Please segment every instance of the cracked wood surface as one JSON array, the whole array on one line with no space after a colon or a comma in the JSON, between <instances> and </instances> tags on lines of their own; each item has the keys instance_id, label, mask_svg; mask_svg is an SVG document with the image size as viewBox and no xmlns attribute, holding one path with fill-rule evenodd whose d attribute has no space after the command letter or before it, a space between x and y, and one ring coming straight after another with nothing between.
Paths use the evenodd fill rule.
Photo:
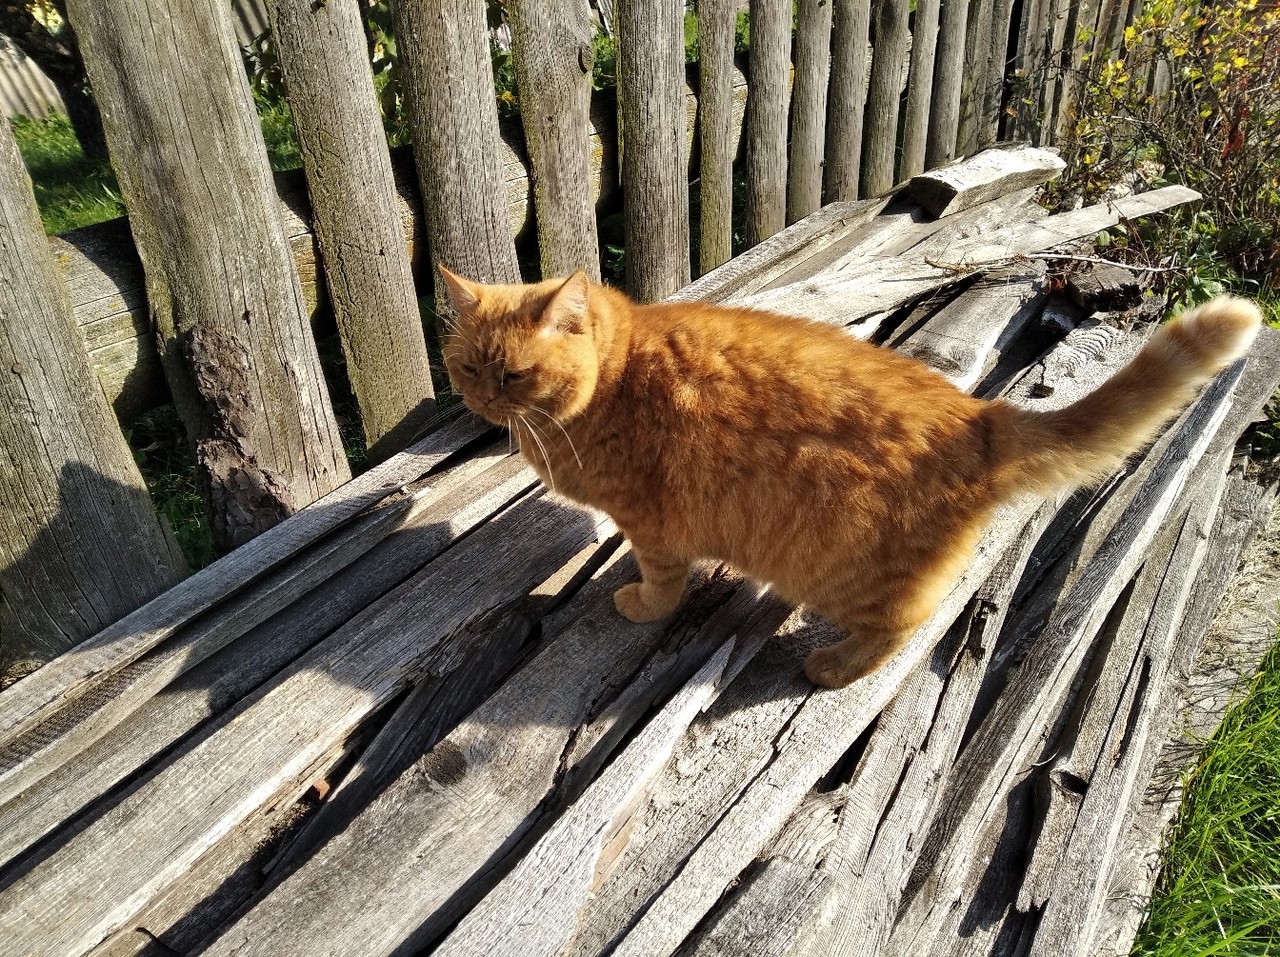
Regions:
<instances>
[{"instance_id":1,"label":"cracked wood surface","mask_svg":"<svg viewBox=\"0 0 1280 957\"><path fill-rule=\"evenodd\" d=\"M1134 917L1102 890L1150 886L1148 842L1168 813L1142 801L1191 651L1175 645L1162 689L1157 664L1135 663L1178 620L1206 623L1239 549L1219 562L1215 543L1245 528L1257 486L1231 476L1209 545L1193 537L1214 510L1175 492L1217 411L1224 420L1188 489L1223 478L1220 460L1280 375L1276 334L1264 334L1229 403L1223 385L1117 480L1058 506L1028 500L1002 512L961 584L920 636L883 672L840 692L814 691L799 672L806 651L836 637L829 626L717 568L702 571L674 620L641 627L618 618L610 595L635 569L609 525L533 492L529 470L466 421L335 494L333 515L304 512L269 535L243 571L229 564L58 671L47 687L69 691L68 705L47 706L29 694L0 696L0 742L39 745L41 721L67 722L47 764L0 807L0 954L269 954L457 952L671 954L892 952L908 939L932 953L994 953L1031 934L1016 901L1021 886L1051 913L1059 886L1096 916L1073 931L1117 947ZM1016 335L999 327L1033 296L1034 281L1002 284L1006 302L991 313L992 280L951 286L924 303L886 274L888 339L941 367L963 352L964 378L1041 407L1056 407L1093 388L1136 349L1141 337L1087 320L1039 359L1058 331L1028 321ZM946 258L953 250L993 248L1006 235L1061 235L1054 222L1017 193L935 222L902 198L828 206L673 297L736 301L900 255ZM1023 829L1036 820L1022 768L1046 757L1041 778L1098 787L1098 797L1047 791L1043 847L1030 877L1012 860L1002 815L977 818L977 835L955 829L955 810L1024 801L1008 821ZM1138 573L1152 579L1150 608L1175 602L1141 630L1122 623L1112 601ZM1054 877L1088 845L1087 832L1114 847L1104 874ZM997 745L1027 758L1009 773L972 774L976 750ZM919 929L917 907L934 877L956 891ZM1208 548L1190 593L1161 569ZM1040 656L1058 663L1046 705L1032 691ZM1084 811L1112 793L1128 796L1119 818ZM1076 662L1106 655L1115 672L1083 679ZM127 693L117 716L93 702L118 683ZM990 727L1034 715L1026 732L1003 740ZM83 731L71 720L78 697L91 705ZM945 903L985 893L989 909ZM1096 684L1093 711L1075 702ZM1135 587L1130 621L1147 605ZM1179 524L1156 530L1162 509ZM184 661L184 641L204 650ZM1096 756L1121 753L1114 769Z\"/></svg>"}]
</instances>

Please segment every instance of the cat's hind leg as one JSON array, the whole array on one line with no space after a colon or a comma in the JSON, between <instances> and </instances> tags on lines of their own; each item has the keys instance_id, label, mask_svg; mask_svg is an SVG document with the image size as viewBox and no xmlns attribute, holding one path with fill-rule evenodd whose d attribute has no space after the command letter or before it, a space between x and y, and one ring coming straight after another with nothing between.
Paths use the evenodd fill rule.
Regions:
<instances>
[{"instance_id":1,"label":"cat's hind leg","mask_svg":"<svg viewBox=\"0 0 1280 957\"><path fill-rule=\"evenodd\" d=\"M674 611L682 599L690 569L689 560L659 550L643 549L633 544L633 553L641 570L642 582L625 585L614 593L614 605L625 618L638 623L652 622L666 617Z\"/></svg>"},{"instance_id":2,"label":"cat's hind leg","mask_svg":"<svg viewBox=\"0 0 1280 957\"><path fill-rule=\"evenodd\" d=\"M898 578L891 576L883 582L868 582L831 589L812 605L848 633L848 637L833 645L815 650L807 656L804 667L807 677L816 684L833 688L842 687L873 672L888 662L929 618L958 578L972 555L972 548L977 536L975 532L962 537L949 548L915 564L916 572Z\"/></svg>"}]
</instances>

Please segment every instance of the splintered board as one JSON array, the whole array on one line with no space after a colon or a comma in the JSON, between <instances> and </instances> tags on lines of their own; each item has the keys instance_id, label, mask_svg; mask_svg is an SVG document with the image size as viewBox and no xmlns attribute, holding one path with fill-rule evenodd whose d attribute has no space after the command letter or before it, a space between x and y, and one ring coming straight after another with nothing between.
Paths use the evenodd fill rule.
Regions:
<instances>
[{"instance_id":1,"label":"splintered board","mask_svg":"<svg viewBox=\"0 0 1280 957\"><path fill-rule=\"evenodd\" d=\"M1250 357L1222 374L1151 448L1098 488L1050 502L1027 498L1000 509L955 589L900 655L878 672L840 691L814 689L800 671L806 652L839 637L830 625L721 567L702 569L672 619L636 626L617 616L611 592L637 574L628 546L609 522L550 495L505 438L465 418L315 504L0 695L0 957L158 954L263 955L814 955L1003 953L1011 941L1035 954L1125 952L1152 881L1151 861L1177 797L1150 798L1153 777L1175 775L1184 688L1252 528L1268 517L1272 495L1245 467L1236 442L1280 381L1280 333L1263 333ZM1028 188L1057 169L1052 158L1011 152L979 169L956 168L942 177L960 185L938 219L905 192L879 200L830 204L671 297L767 307L829 321L927 362L962 388L1036 408L1059 408L1094 389L1137 352L1146 331L1088 317L1061 295L1040 255L1125 217L1150 214L1196 197L1177 187L1055 216L1036 206Z\"/></svg>"}]
</instances>

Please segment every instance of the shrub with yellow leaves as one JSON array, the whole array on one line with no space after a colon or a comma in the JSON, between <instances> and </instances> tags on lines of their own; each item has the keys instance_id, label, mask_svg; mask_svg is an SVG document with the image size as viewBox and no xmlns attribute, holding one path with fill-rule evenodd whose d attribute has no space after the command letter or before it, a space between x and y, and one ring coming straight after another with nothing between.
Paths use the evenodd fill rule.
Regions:
<instances>
[{"instance_id":1,"label":"shrub with yellow leaves","mask_svg":"<svg viewBox=\"0 0 1280 957\"><path fill-rule=\"evenodd\" d=\"M1095 202L1143 168L1155 184L1174 181L1198 190L1205 197L1200 207L1143 234L1148 250L1192 269L1189 285L1218 269L1221 280L1206 284L1205 296L1224 285L1255 293L1280 290L1280 9L1260 7L1257 0L1149 0L1124 32L1123 45L1116 55L1102 62L1084 65L1083 89L1066 129L1067 173L1056 192L1060 204L1076 198ZM1195 288L1183 288L1183 299L1201 299Z\"/></svg>"}]
</instances>

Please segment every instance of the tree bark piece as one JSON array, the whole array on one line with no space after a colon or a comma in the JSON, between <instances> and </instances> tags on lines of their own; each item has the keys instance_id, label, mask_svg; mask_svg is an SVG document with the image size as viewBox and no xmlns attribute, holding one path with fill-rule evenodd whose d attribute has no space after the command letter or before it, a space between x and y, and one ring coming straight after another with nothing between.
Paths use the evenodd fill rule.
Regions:
<instances>
[{"instance_id":1,"label":"tree bark piece","mask_svg":"<svg viewBox=\"0 0 1280 957\"><path fill-rule=\"evenodd\" d=\"M270 0L271 24L301 149L329 297L342 340L348 374L358 405L370 459L376 463L405 447L435 414L435 398L403 229L391 213L396 204L394 180L371 75L361 13L356 0L328 0L323 5L306 0Z\"/></svg>"},{"instance_id":2,"label":"tree bark piece","mask_svg":"<svg viewBox=\"0 0 1280 957\"><path fill-rule=\"evenodd\" d=\"M503 198L498 121L484 4L476 0L401 0L394 5L395 30L403 72L405 103L409 116L431 260L472 280L488 283L517 283L521 281ZM435 309L441 315L451 314L451 304L434 269Z\"/></svg>"},{"instance_id":3,"label":"tree bark piece","mask_svg":"<svg viewBox=\"0 0 1280 957\"><path fill-rule=\"evenodd\" d=\"M915 14L915 27L912 34L911 54L904 122L902 153L897 177L899 181L910 179L924 171L927 140L933 93L933 83L939 26L940 0L919 0Z\"/></svg>"},{"instance_id":4,"label":"tree bark piece","mask_svg":"<svg viewBox=\"0 0 1280 957\"><path fill-rule=\"evenodd\" d=\"M307 319L298 278L277 213L264 142L226 6L209 0L124 0L109 5L73 0L68 4L95 94L103 105L108 144L146 277L149 307L161 345L161 356L178 409L195 444L215 542L224 551L238 546L340 485L350 474Z\"/></svg>"},{"instance_id":5,"label":"tree bark piece","mask_svg":"<svg viewBox=\"0 0 1280 957\"><path fill-rule=\"evenodd\" d=\"M787 223L793 223L816 211L822 204L822 173L832 25L832 0L799 0L795 45L795 75L791 104L791 135L788 168Z\"/></svg>"},{"instance_id":6,"label":"tree bark piece","mask_svg":"<svg viewBox=\"0 0 1280 957\"><path fill-rule=\"evenodd\" d=\"M869 35L871 4L865 0L831 0L833 15L831 59L823 183L824 202L858 200L864 124L868 89Z\"/></svg>"},{"instance_id":7,"label":"tree bark piece","mask_svg":"<svg viewBox=\"0 0 1280 957\"><path fill-rule=\"evenodd\" d=\"M874 25L875 46L866 111L866 127L861 164L861 194L867 196L879 196L894 187L895 159L902 71L908 55L910 36L908 29L909 15L909 0L874 0L872 17Z\"/></svg>"},{"instance_id":8,"label":"tree bark piece","mask_svg":"<svg viewBox=\"0 0 1280 957\"><path fill-rule=\"evenodd\" d=\"M0 123L0 300L0 498L5 504L0 510L0 677L12 666L27 672L129 613L183 577L187 567L172 540L161 527L136 464L90 368L65 289L48 252L31 185L10 127Z\"/></svg>"},{"instance_id":9,"label":"tree bark piece","mask_svg":"<svg viewBox=\"0 0 1280 957\"><path fill-rule=\"evenodd\" d=\"M584 267L593 281L600 281L599 254L594 206L591 195L590 154L588 134L592 81L592 64L590 11L586 0L523 0L505 6L512 33L512 49L521 116L530 161L542 277L566 276Z\"/></svg>"},{"instance_id":10,"label":"tree bark piece","mask_svg":"<svg viewBox=\"0 0 1280 957\"><path fill-rule=\"evenodd\" d=\"M684 74L683 5L679 0L620 0L618 7L618 71L626 259L626 282L629 292L643 302L658 301L690 282L690 246L688 192L684 172L688 161L682 88Z\"/></svg>"},{"instance_id":11,"label":"tree bark piece","mask_svg":"<svg viewBox=\"0 0 1280 957\"><path fill-rule=\"evenodd\" d=\"M733 146L732 113L732 73L735 34L735 4L729 0L702 0L698 4L699 72L700 240L699 271L704 275L729 260L732 254Z\"/></svg>"},{"instance_id":12,"label":"tree bark piece","mask_svg":"<svg viewBox=\"0 0 1280 957\"><path fill-rule=\"evenodd\" d=\"M766 239L786 226L787 150L791 23L792 5L785 0L752 0L750 7L751 40L750 49L750 84L747 115L746 194L746 241L748 248Z\"/></svg>"}]
</instances>

